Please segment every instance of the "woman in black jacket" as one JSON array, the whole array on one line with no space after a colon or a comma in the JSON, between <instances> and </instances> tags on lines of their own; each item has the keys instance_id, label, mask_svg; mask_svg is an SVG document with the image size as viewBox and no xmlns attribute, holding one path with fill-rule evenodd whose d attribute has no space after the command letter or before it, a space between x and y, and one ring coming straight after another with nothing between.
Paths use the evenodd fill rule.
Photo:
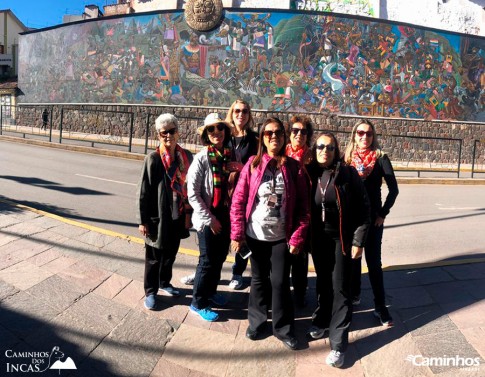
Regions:
<instances>
[{"instance_id":1,"label":"woman in black jacket","mask_svg":"<svg viewBox=\"0 0 485 377\"><path fill-rule=\"evenodd\" d=\"M311 198L311 233L312 257L317 277L316 287L318 298L318 305L312 317L312 326L307 333L314 339L322 338L328 329L331 351L326 360L326 364L340 368L344 362L344 354L348 345L348 335L352 314L352 307L350 290L351 266L352 259L360 259L370 221L369 205L365 189L359 176L354 168L341 163L338 142L332 133L322 133L318 138L312 149L312 159L307 168L312 183Z\"/></svg>"},{"instance_id":2,"label":"woman in black jacket","mask_svg":"<svg viewBox=\"0 0 485 377\"><path fill-rule=\"evenodd\" d=\"M167 113L159 116L154 123L160 143L159 147L145 158L137 191L136 216L140 232L145 238L145 269L144 278L145 300L144 304L147 309L154 310L156 305L155 297L159 289L167 296L177 296L181 293L171 285L173 263L174 263L181 239L189 236L188 229L192 226L191 221L192 209L188 203L186 179L189 166L192 160L192 156L190 152L180 147L177 143L179 138L178 127L178 122L175 116Z\"/></svg>"},{"instance_id":3,"label":"woman in black jacket","mask_svg":"<svg viewBox=\"0 0 485 377\"><path fill-rule=\"evenodd\" d=\"M345 161L356 168L366 188L371 207L371 224L364 251L370 281L374 296L375 309L374 314L384 326L392 326L392 318L385 304L385 295L381 257L381 246L385 219L394 203L399 192L397 183L391 163L388 157L379 147L377 136L374 125L368 120L359 120L352 129L350 139L345 152ZM360 302L361 282L361 259L353 261L352 288L353 304L357 306ZM381 195L381 189L383 178L388 186L388 193L383 205Z\"/></svg>"}]
</instances>

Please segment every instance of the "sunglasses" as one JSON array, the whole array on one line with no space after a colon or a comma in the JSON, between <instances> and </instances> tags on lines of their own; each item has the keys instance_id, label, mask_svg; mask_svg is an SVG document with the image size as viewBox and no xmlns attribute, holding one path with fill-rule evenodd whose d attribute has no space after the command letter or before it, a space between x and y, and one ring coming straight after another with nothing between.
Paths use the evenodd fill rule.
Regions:
<instances>
[{"instance_id":1,"label":"sunglasses","mask_svg":"<svg viewBox=\"0 0 485 377\"><path fill-rule=\"evenodd\" d=\"M280 129L274 131L270 130L264 130L263 134L265 137L272 138L274 134L277 138L279 138L283 136L283 131Z\"/></svg>"},{"instance_id":2,"label":"sunglasses","mask_svg":"<svg viewBox=\"0 0 485 377\"><path fill-rule=\"evenodd\" d=\"M373 132L371 131L367 131L357 130L356 133L359 137L363 137L365 135L368 137L373 137Z\"/></svg>"},{"instance_id":3,"label":"sunglasses","mask_svg":"<svg viewBox=\"0 0 485 377\"><path fill-rule=\"evenodd\" d=\"M327 151L332 152L335 150L335 146L334 145L330 145L320 144L316 146L317 151L318 150L322 150L327 149Z\"/></svg>"},{"instance_id":4,"label":"sunglasses","mask_svg":"<svg viewBox=\"0 0 485 377\"><path fill-rule=\"evenodd\" d=\"M241 113L245 115L249 114L249 109L245 108L246 109L234 109L234 113L237 114Z\"/></svg>"},{"instance_id":5,"label":"sunglasses","mask_svg":"<svg viewBox=\"0 0 485 377\"><path fill-rule=\"evenodd\" d=\"M214 125L208 126L206 128L208 133L213 133L215 130L216 127L218 131L223 131L225 129L225 125L223 124L216 124L218 125Z\"/></svg>"},{"instance_id":6,"label":"sunglasses","mask_svg":"<svg viewBox=\"0 0 485 377\"><path fill-rule=\"evenodd\" d=\"M177 128L172 128L172 129L165 131L160 131L160 135L163 136L167 136L168 134L173 135L176 133L177 133Z\"/></svg>"},{"instance_id":7,"label":"sunglasses","mask_svg":"<svg viewBox=\"0 0 485 377\"><path fill-rule=\"evenodd\" d=\"M301 135L306 136L308 134L308 130L307 129L293 128L292 127L291 131L295 136L299 133L301 133Z\"/></svg>"}]
</instances>

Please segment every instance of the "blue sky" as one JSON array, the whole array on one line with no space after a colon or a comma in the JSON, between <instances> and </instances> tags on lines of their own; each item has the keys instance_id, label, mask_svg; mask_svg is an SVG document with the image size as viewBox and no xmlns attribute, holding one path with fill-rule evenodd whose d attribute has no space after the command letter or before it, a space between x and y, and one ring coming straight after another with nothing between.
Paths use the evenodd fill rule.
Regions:
<instances>
[{"instance_id":1,"label":"blue sky","mask_svg":"<svg viewBox=\"0 0 485 377\"><path fill-rule=\"evenodd\" d=\"M25 26L33 28L42 28L55 25L62 23L62 17L66 14L74 14L79 15L83 13L85 5L89 5L93 4L99 6L102 11L104 5L116 4L117 0L0 0L0 9L10 9Z\"/></svg>"}]
</instances>

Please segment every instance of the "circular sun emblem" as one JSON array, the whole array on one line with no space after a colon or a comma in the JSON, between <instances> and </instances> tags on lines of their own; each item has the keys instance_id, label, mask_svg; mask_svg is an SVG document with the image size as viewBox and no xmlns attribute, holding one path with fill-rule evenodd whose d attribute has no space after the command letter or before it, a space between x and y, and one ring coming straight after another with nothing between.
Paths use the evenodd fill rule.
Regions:
<instances>
[{"instance_id":1,"label":"circular sun emblem","mask_svg":"<svg viewBox=\"0 0 485 377\"><path fill-rule=\"evenodd\" d=\"M200 31L207 31L214 28L219 22L221 18L223 9L222 0L188 0L185 7L185 16L187 24L193 29Z\"/></svg>"}]
</instances>

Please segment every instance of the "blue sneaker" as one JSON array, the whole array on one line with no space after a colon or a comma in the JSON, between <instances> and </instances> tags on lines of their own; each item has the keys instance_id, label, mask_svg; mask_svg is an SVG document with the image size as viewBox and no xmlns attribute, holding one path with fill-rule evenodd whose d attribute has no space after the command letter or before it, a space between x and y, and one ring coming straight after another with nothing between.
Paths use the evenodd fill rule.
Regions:
<instances>
[{"instance_id":1,"label":"blue sneaker","mask_svg":"<svg viewBox=\"0 0 485 377\"><path fill-rule=\"evenodd\" d=\"M155 308L156 301L155 300L155 295L153 294L146 296L144 303L145 308L149 310L154 310Z\"/></svg>"},{"instance_id":2,"label":"blue sneaker","mask_svg":"<svg viewBox=\"0 0 485 377\"><path fill-rule=\"evenodd\" d=\"M209 298L209 301L218 306L224 306L226 305L228 301L227 300L223 295L216 293L214 295Z\"/></svg>"},{"instance_id":3,"label":"blue sneaker","mask_svg":"<svg viewBox=\"0 0 485 377\"><path fill-rule=\"evenodd\" d=\"M209 307L202 309L198 309L192 305L190 305L190 310L195 313L199 315L203 320L207 321L212 322L217 320L219 316L216 312L212 311L210 307Z\"/></svg>"}]
</instances>

